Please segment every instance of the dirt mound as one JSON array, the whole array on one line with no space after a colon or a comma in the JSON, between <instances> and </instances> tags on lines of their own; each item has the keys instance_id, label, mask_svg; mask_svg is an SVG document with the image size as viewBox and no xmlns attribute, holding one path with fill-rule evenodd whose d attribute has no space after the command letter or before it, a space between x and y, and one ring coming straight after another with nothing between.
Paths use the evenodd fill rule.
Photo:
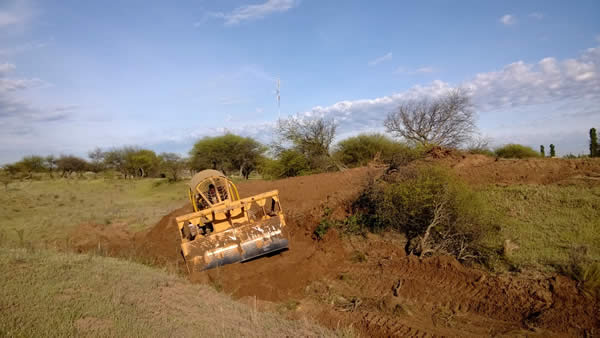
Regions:
<instances>
[{"instance_id":1,"label":"dirt mound","mask_svg":"<svg viewBox=\"0 0 600 338\"><path fill-rule=\"evenodd\" d=\"M570 159L548 158L513 159L504 159L475 154L468 154L446 153L437 157L429 157L424 161L438 163L450 167L461 177L471 184L560 184L579 183L600 184L600 159Z\"/></svg>"}]
</instances>

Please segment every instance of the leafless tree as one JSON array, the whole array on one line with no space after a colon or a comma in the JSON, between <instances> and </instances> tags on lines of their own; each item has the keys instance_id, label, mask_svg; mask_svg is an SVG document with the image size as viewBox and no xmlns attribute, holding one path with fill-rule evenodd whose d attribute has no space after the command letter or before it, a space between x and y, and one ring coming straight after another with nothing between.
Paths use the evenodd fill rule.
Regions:
<instances>
[{"instance_id":1,"label":"leafless tree","mask_svg":"<svg viewBox=\"0 0 600 338\"><path fill-rule=\"evenodd\" d=\"M395 112L389 113L384 123L386 130L395 136L404 138L408 141L421 144L434 144L447 147L457 147L468 141L476 130L475 121L475 113L469 96L462 89L456 89L441 97L432 99L427 98L419 100L413 100L403 103Z\"/></svg>"},{"instance_id":2,"label":"leafless tree","mask_svg":"<svg viewBox=\"0 0 600 338\"><path fill-rule=\"evenodd\" d=\"M309 158L311 158L325 155L329 155L329 150L335 136L337 129L337 125L335 121L331 119L320 118L316 119L302 119L290 118L288 119L282 119L278 120L277 131L281 141L291 143L294 149L300 152ZM281 147L281 143L278 145Z\"/></svg>"}]
</instances>

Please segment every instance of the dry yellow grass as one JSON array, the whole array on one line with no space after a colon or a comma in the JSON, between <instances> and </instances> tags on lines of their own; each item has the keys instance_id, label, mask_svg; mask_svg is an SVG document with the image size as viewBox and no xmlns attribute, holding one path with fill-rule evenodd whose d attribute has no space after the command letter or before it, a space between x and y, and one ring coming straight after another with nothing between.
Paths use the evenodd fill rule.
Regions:
<instances>
[{"instance_id":1,"label":"dry yellow grass","mask_svg":"<svg viewBox=\"0 0 600 338\"><path fill-rule=\"evenodd\" d=\"M90 255L59 253L47 250L35 251L23 249L0 248L0 269L4 277L0 280L0 336L14 337L77 336L142 337L213 337L250 336L254 337L283 336L334 336L340 334L322 328L305 320L289 321L269 312L257 312L251 307L237 302L205 285L192 284L185 279L158 269L119 259Z\"/></svg>"}]
</instances>

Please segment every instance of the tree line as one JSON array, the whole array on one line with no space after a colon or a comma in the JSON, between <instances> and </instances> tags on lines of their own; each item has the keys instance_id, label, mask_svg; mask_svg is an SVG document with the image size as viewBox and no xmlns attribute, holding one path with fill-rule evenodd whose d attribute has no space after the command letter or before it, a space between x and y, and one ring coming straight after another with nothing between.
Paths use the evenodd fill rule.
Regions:
<instances>
[{"instance_id":1,"label":"tree line","mask_svg":"<svg viewBox=\"0 0 600 338\"><path fill-rule=\"evenodd\" d=\"M488 147L489 140L479 137L475 122L475 113L470 98L464 91L457 89L439 97L407 101L388 114L383 125L387 134L376 133L362 134L344 139L333 145L339 128L335 120L324 118L302 118L294 117L278 120L275 129L275 142L265 145L250 137L244 137L230 133L220 136L202 138L194 144L187 158L175 153L157 153L152 150L129 146L104 150L97 148L89 152L87 159L72 155L48 156L27 155L19 161L3 166L0 175L4 180L30 178L37 173L45 173L52 177L63 177L80 176L85 172L99 173L106 171L118 172L123 178L148 177L166 177L176 182L186 171L190 174L205 169L217 169L228 175L236 174L247 179L254 171L267 178L281 178L326 171L341 170L350 167L363 166L375 159L389 163L414 158L425 149L434 146L465 149L470 152L500 157L510 157L517 158L546 156L543 144L538 152L527 146L511 144L492 150ZM589 131L590 141L590 157L600 157L595 127ZM555 157L555 145L550 144L550 156Z\"/></svg>"}]
</instances>

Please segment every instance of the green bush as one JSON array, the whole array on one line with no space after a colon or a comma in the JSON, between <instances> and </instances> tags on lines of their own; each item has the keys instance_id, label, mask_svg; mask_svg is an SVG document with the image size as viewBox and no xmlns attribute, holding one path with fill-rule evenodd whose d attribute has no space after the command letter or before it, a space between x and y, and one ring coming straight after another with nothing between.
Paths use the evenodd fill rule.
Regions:
<instances>
[{"instance_id":1,"label":"green bush","mask_svg":"<svg viewBox=\"0 0 600 338\"><path fill-rule=\"evenodd\" d=\"M530 147L518 144L510 144L497 148L495 151L496 156L503 158L519 158L519 159L523 158L540 157L540 154Z\"/></svg>"},{"instance_id":2,"label":"green bush","mask_svg":"<svg viewBox=\"0 0 600 338\"><path fill-rule=\"evenodd\" d=\"M258 172L265 178L271 179L280 178L291 177L309 174L311 172L308 159L304 155L297 151L293 150L285 150L280 153L276 159L266 158L262 158L258 165Z\"/></svg>"},{"instance_id":3,"label":"green bush","mask_svg":"<svg viewBox=\"0 0 600 338\"><path fill-rule=\"evenodd\" d=\"M379 159L387 163L391 161L395 154L402 153L410 150L410 147L402 143L397 142L382 134L374 133L376 134L362 134L342 140L337 144L333 155L335 159L350 167L355 167L367 165L371 161L378 155Z\"/></svg>"},{"instance_id":4,"label":"green bush","mask_svg":"<svg viewBox=\"0 0 600 338\"><path fill-rule=\"evenodd\" d=\"M407 238L406 252L422 255L430 253L444 253L453 255L460 260L471 259L483 260L485 248L482 243L488 236L492 236L499 231L494 224L492 214L476 192L472 191L468 186L444 168L428 167L405 169L380 181L371 183L356 202L354 206L355 211L363 213L362 220L371 231L394 230L405 234Z\"/></svg>"}]
</instances>

